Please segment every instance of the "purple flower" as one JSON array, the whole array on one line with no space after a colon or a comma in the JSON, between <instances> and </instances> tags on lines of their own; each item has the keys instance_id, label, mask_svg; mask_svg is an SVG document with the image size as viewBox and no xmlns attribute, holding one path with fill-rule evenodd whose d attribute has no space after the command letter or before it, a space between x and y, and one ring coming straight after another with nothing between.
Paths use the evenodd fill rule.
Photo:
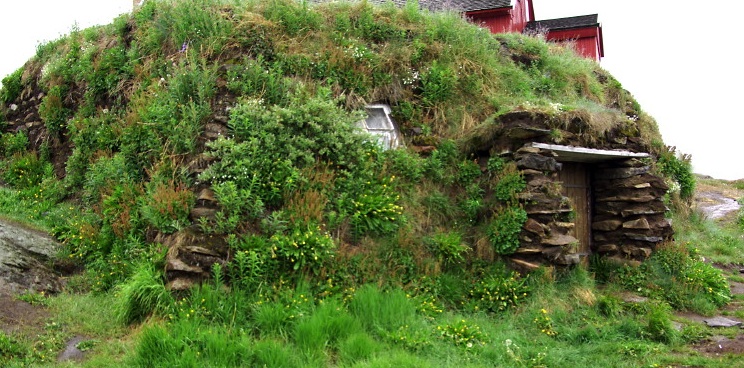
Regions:
<instances>
[{"instance_id":1,"label":"purple flower","mask_svg":"<svg viewBox=\"0 0 744 368\"><path fill-rule=\"evenodd\" d=\"M188 41L184 41L182 45L182 47L180 51L178 52L182 53L186 52L188 48Z\"/></svg>"}]
</instances>

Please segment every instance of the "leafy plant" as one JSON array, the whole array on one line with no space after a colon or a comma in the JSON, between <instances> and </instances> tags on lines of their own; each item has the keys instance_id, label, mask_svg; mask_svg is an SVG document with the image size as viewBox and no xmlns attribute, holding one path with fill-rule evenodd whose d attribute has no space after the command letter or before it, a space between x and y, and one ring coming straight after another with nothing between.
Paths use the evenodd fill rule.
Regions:
<instances>
[{"instance_id":1,"label":"leafy plant","mask_svg":"<svg viewBox=\"0 0 744 368\"><path fill-rule=\"evenodd\" d=\"M519 236L523 226L527 219L527 215L523 208L517 207L508 207L496 213L491 219L487 229L488 238L496 253L503 255L508 255L514 253L520 246Z\"/></svg>"},{"instance_id":2,"label":"leafy plant","mask_svg":"<svg viewBox=\"0 0 744 368\"><path fill-rule=\"evenodd\" d=\"M440 261L448 263L456 263L464 261L464 254L470 249L467 245L463 243L461 234L457 232L445 232L441 233L438 233L431 237L428 242L434 254L438 257Z\"/></svg>"},{"instance_id":3,"label":"leafy plant","mask_svg":"<svg viewBox=\"0 0 744 368\"><path fill-rule=\"evenodd\" d=\"M142 203L141 210L143 218L156 229L166 233L171 233L182 229L190 223L188 216L195 201L195 196L184 184L172 182L154 182L149 185L146 195L146 201Z\"/></svg>"},{"instance_id":4,"label":"leafy plant","mask_svg":"<svg viewBox=\"0 0 744 368\"><path fill-rule=\"evenodd\" d=\"M64 98L68 91L62 86L57 85L51 88L43 99L39 107L39 115L48 131L53 135L60 134L67 124L67 120L71 117L72 113L69 109L64 106Z\"/></svg>"},{"instance_id":5,"label":"leafy plant","mask_svg":"<svg viewBox=\"0 0 744 368\"><path fill-rule=\"evenodd\" d=\"M276 257L285 264L295 271L300 270L305 270L317 274L322 263L333 256L335 247L335 243L327 232L322 231L320 227L309 225L297 224L286 234L276 234L270 238L269 242Z\"/></svg>"},{"instance_id":6,"label":"leafy plant","mask_svg":"<svg viewBox=\"0 0 744 368\"><path fill-rule=\"evenodd\" d=\"M497 272L487 275L476 283L469 293L471 298L472 309L489 312L502 312L519 305L521 301L525 300L531 291L526 279L519 277L519 275L513 272L508 273L502 272Z\"/></svg>"},{"instance_id":7,"label":"leafy plant","mask_svg":"<svg viewBox=\"0 0 744 368\"><path fill-rule=\"evenodd\" d=\"M2 79L2 89L0 89L0 101L1 101L7 104L17 99L21 92L23 87L22 81L23 69L24 68L20 68L15 71Z\"/></svg>"}]
</instances>

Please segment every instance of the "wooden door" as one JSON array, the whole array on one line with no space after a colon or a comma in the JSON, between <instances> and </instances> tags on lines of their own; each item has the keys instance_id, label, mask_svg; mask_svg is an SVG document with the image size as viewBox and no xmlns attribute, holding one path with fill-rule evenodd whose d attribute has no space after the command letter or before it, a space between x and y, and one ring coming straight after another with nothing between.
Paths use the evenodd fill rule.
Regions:
<instances>
[{"instance_id":1,"label":"wooden door","mask_svg":"<svg viewBox=\"0 0 744 368\"><path fill-rule=\"evenodd\" d=\"M588 258L584 257L590 254L591 234L591 193L589 173L585 164L565 162L562 169L559 173L559 180L562 181L564 190L563 194L571 200L571 205L575 212L573 236L579 240L579 247L578 252L582 257L584 261Z\"/></svg>"}]
</instances>

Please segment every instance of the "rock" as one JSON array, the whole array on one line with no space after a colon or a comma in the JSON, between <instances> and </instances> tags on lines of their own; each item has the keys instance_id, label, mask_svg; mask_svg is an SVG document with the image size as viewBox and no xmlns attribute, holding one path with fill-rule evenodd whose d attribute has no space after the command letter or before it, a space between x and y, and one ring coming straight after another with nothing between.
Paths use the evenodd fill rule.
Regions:
<instances>
[{"instance_id":1,"label":"rock","mask_svg":"<svg viewBox=\"0 0 744 368\"><path fill-rule=\"evenodd\" d=\"M191 253L209 256L216 257L220 258L218 257L222 256L218 253L212 250L197 246L185 246L181 249L183 249Z\"/></svg>"},{"instance_id":2,"label":"rock","mask_svg":"<svg viewBox=\"0 0 744 368\"><path fill-rule=\"evenodd\" d=\"M640 218L635 220L627 221L621 224L624 229L642 229L646 230L651 228L649 223L646 218L642 217Z\"/></svg>"},{"instance_id":3,"label":"rock","mask_svg":"<svg viewBox=\"0 0 744 368\"><path fill-rule=\"evenodd\" d=\"M599 170L594 174L600 179L619 179L626 178L647 173L651 168L648 166L641 167L637 167L621 168Z\"/></svg>"},{"instance_id":4,"label":"rock","mask_svg":"<svg viewBox=\"0 0 744 368\"><path fill-rule=\"evenodd\" d=\"M599 253L614 253L618 251L618 246L610 243L611 244L603 244L596 247L596 251Z\"/></svg>"},{"instance_id":5,"label":"rock","mask_svg":"<svg viewBox=\"0 0 744 368\"><path fill-rule=\"evenodd\" d=\"M718 316L716 317L702 320L710 327L731 327L738 326L742 325L742 322L737 321L726 318L727 317Z\"/></svg>"},{"instance_id":6,"label":"rock","mask_svg":"<svg viewBox=\"0 0 744 368\"><path fill-rule=\"evenodd\" d=\"M195 282L193 280L185 278L177 278L172 280L165 286L170 290L178 291L182 291L187 290L189 289L195 285Z\"/></svg>"},{"instance_id":7,"label":"rock","mask_svg":"<svg viewBox=\"0 0 744 368\"><path fill-rule=\"evenodd\" d=\"M518 168L523 169L529 169L541 171L559 171L562 165L553 158L543 156L534 154L532 155L527 155L519 159L516 163Z\"/></svg>"},{"instance_id":8,"label":"rock","mask_svg":"<svg viewBox=\"0 0 744 368\"><path fill-rule=\"evenodd\" d=\"M622 221L618 220L604 220L606 221L601 221L592 223L592 230L607 231L613 231L617 229L623 224Z\"/></svg>"},{"instance_id":9,"label":"rock","mask_svg":"<svg viewBox=\"0 0 744 368\"><path fill-rule=\"evenodd\" d=\"M564 246L578 243L578 239L572 236L568 235L555 235L550 238L542 240L542 244L550 246Z\"/></svg>"},{"instance_id":10,"label":"rock","mask_svg":"<svg viewBox=\"0 0 744 368\"><path fill-rule=\"evenodd\" d=\"M648 236L640 234L639 234L628 233L624 234L628 239L640 241L653 243L657 243L662 241L665 240L661 237L655 236Z\"/></svg>"},{"instance_id":11,"label":"rock","mask_svg":"<svg viewBox=\"0 0 744 368\"><path fill-rule=\"evenodd\" d=\"M579 254L562 254L561 256L557 257L553 262L557 264L566 266L578 264L580 263L580 258Z\"/></svg>"},{"instance_id":12,"label":"rock","mask_svg":"<svg viewBox=\"0 0 744 368\"><path fill-rule=\"evenodd\" d=\"M200 192L197 198L197 206L214 206L218 202L213 191L209 188L203 188Z\"/></svg>"},{"instance_id":13,"label":"rock","mask_svg":"<svg viewBox=\"0 0 744 368\"><path fill-rule=\"evenodd\" d=\"M622 195L606 197L599 197L595 200L598 202L633 202L637 203L642 202L650 202L659 198L650 194L645 194L643 195Z\"/></svg>"},{"instance_id":14,"label":"rock","mask_svg":"<svg viewBox=\"0 0 744 368\"><path fill-rule=\"evenodd\" d=\"M18 224L6 221L0 220L0 275L11 289L20 291L27 290L43 291L53 293L58 292L60 287L59 279L48 266L50 262L58 252L60 245L48 235L38 231L28 229Z\"/></svg>"},{"instance_id":15,"label":"rock","mask_svg":"<svg viewBox=\"0 0 744 368\"><path fill-rule=\"evenodd\" d=\"M200 207L196 207L191 209L190 214L190 219L193 221L198 221L198 219L203 217L209 219L214 219L217 210L212 208Z\"/></svg>"},{"instance_id":16,"label":"rock","mask_svg":"<svg viewBox=\"0 0 744 368\"><path fill-rule=\"evenodd\" d=\"M205 272L199 267L189 265L177 258L170 258L166 260L165 271L177 271L182 272L199 274L200 275Z\"/></svg>"},{"instance_id":17,"label":"rock","mask_svg":"<svg viewBox=\"0 0 744 368\"><path fill-rule=\"evenodd\" d=\"M517 249L515 253L518 254L535 254L542 253L542 248L538 246L524 246L526 247L521 247Z\"/></svg>"},{"instance_id":18,"label":"rock","mask_svg":"<svg viewBox=\"0 0 744 368\"><path fill-rule=\"evenodd\" d=\"M542 224L541 224L535 220L530 218L528 218L528 219L523 226L523 227L526 231L530 232L539 236L544 236L545 234L545 230Z\"/></svg>"},{"instance_id":19,"label":"rock","mask_svg":"<svg viewBox=\"0 0 744 368\"><path fill-rule=\"evenodd\" d=\"M517 156L518 155L533 154L539 154L541 150L541 149L537 147L528 146L524 146L520 148L516 151Z\"/></svg>"},{"instance_id":20,"label":"rock","mask_svg":"<svg viewBox=\"0 0 744 368\"><path fill-rule=\"evenodd\" d=\"M521 170L521 171L524 176L533 175L543 175L543 172L541 171L530 169L523 169L525 170Z\"/></svg>"},{"instance_id":21,"label":"rock","mask_svg":"<svg viewBox=\"0 0 744 368\"><path fill-rule=\"evenodd\" d=\"M517 268L526 272L531 272L536 270L540 268L540 264L538 264L519 259L514 258L510 259L510 260L516 268Z\"/></svg>"},{"instance_id":22,"label":"rock","mask_svg":"<svg viewBox=\"0 0 744 368\"><path fill-rule=\"evenodd\" d=\"M64 351L59 354L57 360L58 362L73 361L80 361L84 359L85 353L78 348L78 344L79 344L87 339L81 336L80 336L76 336L68 342Z\"/></svg>"}]
</instances>

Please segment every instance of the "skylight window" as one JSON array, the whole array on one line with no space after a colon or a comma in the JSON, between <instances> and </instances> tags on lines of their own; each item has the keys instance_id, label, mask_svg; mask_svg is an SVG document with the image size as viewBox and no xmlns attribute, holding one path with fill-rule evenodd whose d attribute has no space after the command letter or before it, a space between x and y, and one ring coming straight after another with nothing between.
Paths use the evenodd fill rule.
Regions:
<instances>
[{"instance_id":1,"label":"skylight window","mask_svg":"<svg viewBox=\"0 0 744 368\"><path fill-rule=\"evenodd\" d=\"M376 104L365 106L368 116L365 120L360 121L358 125L377 138L378 142L383 149L394 149L402 146L402 140L394 122L390 115L391 111L389 106L382 104Z\"/></svg>"}]
</instances>

